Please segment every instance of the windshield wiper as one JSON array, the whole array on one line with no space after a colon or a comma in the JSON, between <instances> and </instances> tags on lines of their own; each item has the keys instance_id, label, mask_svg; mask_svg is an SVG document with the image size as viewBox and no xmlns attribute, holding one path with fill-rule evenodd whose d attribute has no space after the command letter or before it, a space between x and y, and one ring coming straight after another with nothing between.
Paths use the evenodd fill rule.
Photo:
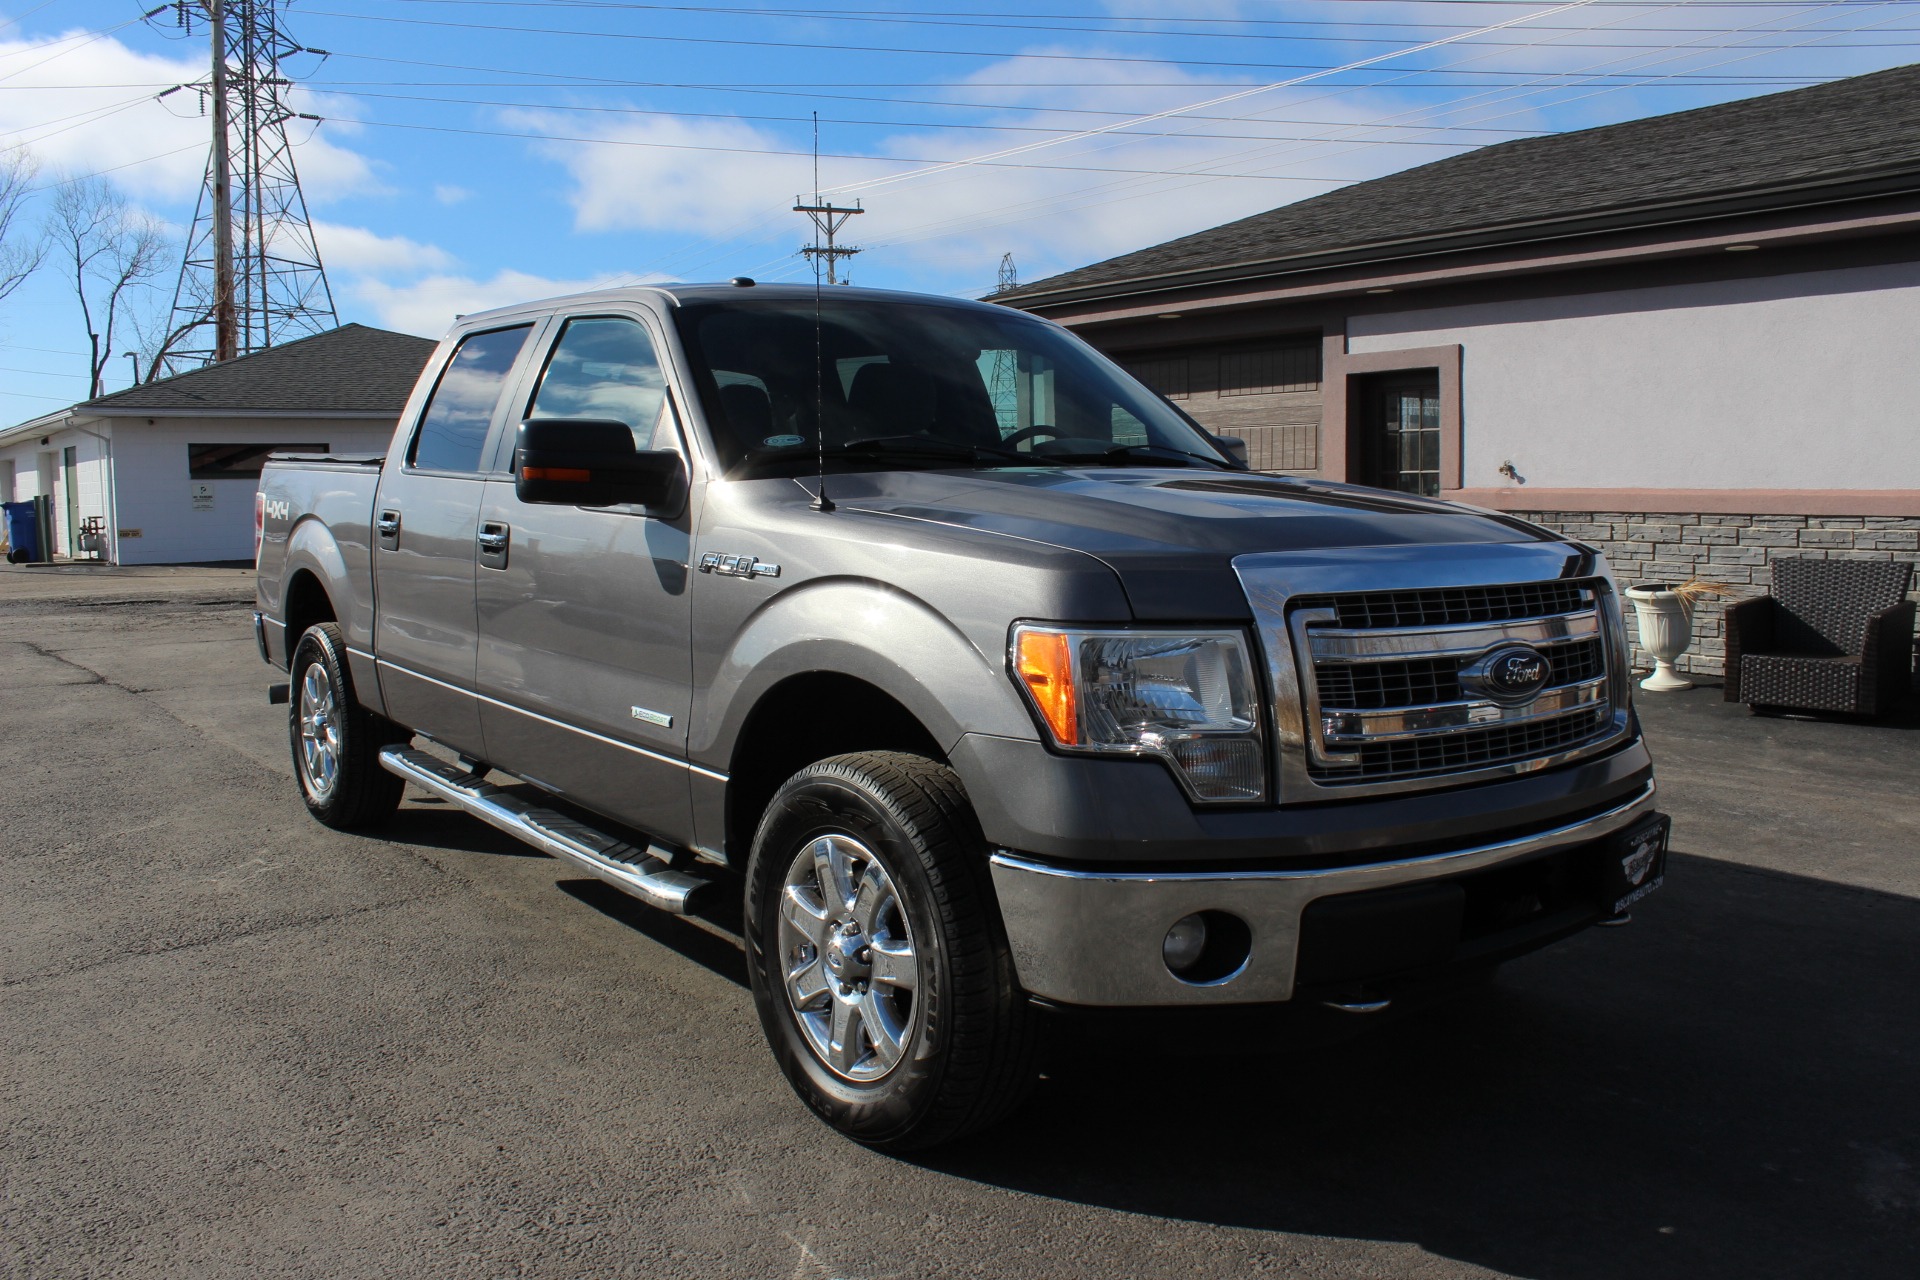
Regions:
<instances>
[{"instance_id":1,"label":"windshield wiper","mask_svg":"<svg viewBox=\"0 0 1920 1280\"><path fill-rule=\"evenodd\" d=\"M989 446L914 435L898 435L864 438L850 442L834 452L888 454L966 461L1004 460L1021 466L1047 465L1056 466L1061 464L1054 456L1025 453Z\"/></svg>"},{"instance_id":2,"label":"windshield wiper","mask_svg":"<svg viewBox=\"0 0 1920 1280\"><path fill-rule=\"evenodd\" d=\"M1093 453L1051 454L1049 458L1072 464L1092 462L1104 465L1150 464L1185 465L1187 461L1203 462L1220 469L1236 469L1221 459L1158 444L1128 444Z\"/></svg>"}]
</instances>

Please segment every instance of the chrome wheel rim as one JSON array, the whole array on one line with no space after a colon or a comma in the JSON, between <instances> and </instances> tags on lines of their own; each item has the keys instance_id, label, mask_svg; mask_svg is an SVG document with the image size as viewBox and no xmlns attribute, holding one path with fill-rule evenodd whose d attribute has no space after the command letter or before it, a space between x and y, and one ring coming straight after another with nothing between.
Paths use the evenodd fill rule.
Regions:
<instances>
[{"instance_id":1,"label":"chrome wheel rim","mask_svg":"<svg viewBox=\"0 0 1920 1280\"><path fill-rule=\"evenodd\" d=\"M342 749L341 732L334 690L323 664L316 662L306 668L302 678L296 717L296 728L302 777L309 792L316 800L324 801L330 797L337 784Z\"/></svg>"},{"instance_id":2,"label":"chrome wheel rim","mask_svg":"<svg viewBox=\"0 0 1920 1280\"><path fill-rule=\"evenodd\" d=\"M913 1030L920 973L911 930L895 884L877 856L853 837L838 834L816 837L797 852L787 872L779 900L782 985L790 1009L812 1053L830 1071L847 1081L867 1083L888 1075L903 1058Z\"/></svg>"}]
</instances>

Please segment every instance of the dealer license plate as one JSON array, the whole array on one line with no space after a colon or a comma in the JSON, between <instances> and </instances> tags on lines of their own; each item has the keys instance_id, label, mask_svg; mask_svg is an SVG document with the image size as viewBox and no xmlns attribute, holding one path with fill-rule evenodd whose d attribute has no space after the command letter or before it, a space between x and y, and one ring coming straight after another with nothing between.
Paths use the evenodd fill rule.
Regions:
<instances>
[{"instance_id":1,"label":"dealer license plate","mask_svg":"<svg viewBox=\"0 0 1920 1280\"><path fill-rule=\"evenodd\" d=\"M1652 819L1626 833L1608 856L1607 868L1609 892L1614 915L1623 912L1663 885L1671 823L1667 815L1655 815Z\"/></svg>"}]
</instances>

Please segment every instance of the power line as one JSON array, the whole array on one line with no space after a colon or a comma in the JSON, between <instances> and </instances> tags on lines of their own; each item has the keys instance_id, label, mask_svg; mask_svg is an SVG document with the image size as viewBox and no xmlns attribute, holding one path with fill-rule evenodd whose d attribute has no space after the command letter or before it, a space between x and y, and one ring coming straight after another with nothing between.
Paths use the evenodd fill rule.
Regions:
<instances>
[{"instance_id":1,"label":"power line","mask_svg":"<svg viewBox=\"0 0 1920 1280\"><path fill-rule=\"evenodd\" d=\"M973 219L952 219L920 227L921 234L911 236L911 240L923 240L971 229L983 221L990 226L1002 226L1040 216L1048 210L1089 207L1094 204L1109 203L1118 196L1089 201L1090 192L1082 192L1068 197L1029 203L1026 207L1038 206L1036 211L1018 219L1010 219L1003 216L987 220ZM1105 184L1108 191L1118 187L1153 187L1155 194L1164 194L1171 189L1164 183L1149 183L1144 180L1135 180ZM1217 165L1232 159L1247 159L1264 151L1271 154L1272 147L1234 153L1226 157L1216 157L1213 163ZM1200 183L1218 180L1217 176L1197 169L1193 174L1193 181L1177 185L1181 187L1190 187ZM1558 85L1529 89L1520 89L1508 94L1509 98L1553 91ZM1609 67L1629 59L1615 59L1583 67L1580 75ZM1410 114L1428 114L1442 108L1430 107L1400 113L1388 120L1401 119ZM1474 54L1462 61L1474 61L1491 55L1487 50ZM882 243L892 245L908 242L904 237ZM1300 151L1298 145L1280 148L1287 151ZM1464 104L1453 104L1444 109L1459 110ZM1337 89L1320 97L1338 96ZM1326 139L1331 144L1340 139ZM1614 23L1626 20L1616 17ZM997 212L1004 214L1009 211L1004 209ZM1490 95L1480 94L1474 97L1485 97Z\"/></svg>"},{"instance_id":2,"label":"power line","mask_svg":"<svg viewBox=\"0 0 1920 1280\"><path fill-rule=\"evenodd\" d=\"M810 117L714 112L676 111L656 108L614 107L426 95L391 94L337 89L330 92L342 97L382 100L504 107L535 111L767 123L807 123ZM1063 128L1030 125L961 123L936 121L833 118L822 117L820 123L860 127L926 130L957 130L1008 133L1025 132L1055 134L1072 132ZM1247 141L1310 141L1314 139L1263 137L1259 135L1170 131L1119 130L1117 136L1148 138L1186 138ZM1470 144L1427 139L1382 139L1380 144L1454 147Z\"/></svg>"},{"instance_id":3,"label":"power line","mask_svg":"<svg viewBox=\"0 0 1920 1280\"><path fill-rule=\"evenodd\" d=\"M984 50L966 50L747 39L736 37L696 36L514 25L350 13L322 10L305 10L314 15L357 21L463 30L491 31L520 35L562 36L647 42L809 50L819 52L981 58L1058 62L1198 67L1269 71L1276 70L1329 74L1336 69L1307 64L1250 62ZM1378 57L1347 64L1343 70L1378 64L1390 57L1405 56L1441 44L1514 25L1526 19L1516 18ZM1557 13L1600 0L1576 0L1576 6L1556 5L1540 12ZM1527 72L1494 72L1481 73L1523 75Z\"/></svg>"},{"instance_id":4,"label":"power line","mask_svg":"<svg viewBox=\"0 0 1920 1280\"><path fill-rule=\"evenodd\" d=\"M1141 116L1129 123L1145 124L1179 115L1191 110L1203 110L1248 97L1294 86L1320 77L1368 67L1391 59L1423 52L1538 18L1585 8L1596 0L1573 0L1540 12L1494 24L1470 32L1443 37L1415 47L1352 62L1339 67L1319 69L1274 84L1249 88L1182 107ZM1003 159L1008 156L1115 131L1125 126L1116 123L1086 130L1076 134L958 161L948 162L913 173L837 187L836 192L860 190L905 180L911 177Z\"/></svg>"},{"instance_id":5,"label":"power line","mask_svg":"<svg viewBox=\"0 0 1920 1280\"><path fill-rule=\"evenodd\" d=\"M729 154L806 157L813 153L808 150L723 146L693 143L670 143L628 139L436 125L392 121L360 120L354 122L359 127L435 132L462 135L635 148ZM1093 166L1025 164L978 161L982 167L1136 174L1159 174L1179 171ZM823 158L861 161L870 163L936 165L942 163L931 159L842 153L821 153ZM1236 174L1223 176L1277 181L1344 182L1355 179L1300 175Z\"/></svg>"},{"instance_id":6,"label":"power line","mask_svg":"<svg viewBox=\"0 0 1920 1280\"><path fill-rule=\"evenodd\" d=\"M782 19L797 22L838 22L996 30L1039 30L1098 36L1114 35L1188 39L1291 41L1338 43L1404 43L1403 37L1302 34L1296 31L1265 32L1244 30L1247 26L1322 27L1332 26L1406 30L1471 30L1468 24L1361 22L1293 19L1207 18L1000 13L882 11L639 4L570 3L565 0L398 0L402 3L547 10L572 9L606 12L670 12ZM1113 24L1141 22L1186 23L1235 28L1231 30L1178 30ZM1650 34L1698 32L1701 28L1637 28L1633 31ZM1631 48L1643 46L1599 44L1574 41L1559 46L1569 48ZM1501 47L1525 47L1525 42L1486 42ZM1048 21L1083 25L1053 25Z\"/></svg>"},{"instance_id":7,"label":"power line","mask_svg":"<svg viewBox=\"0 0 1920 1280\"><path fill-rule=\"evenodd\" d=\"M1178 177L1188 177L1187 182L1179 182L1178 186L1192 186L1220 179L1211 175L1160 175L1160 178L1148 177L1136 177L1122 178L1080 190L1066 196L1045 196L1036 200L1026 201L1013 207L1001 207L995 211L996 215L990 219L981 219L981 217L962 217L924 226L924 228L916 228L916 232L923 232L909 237L923 240L944 234L955 234L961 230L972 230L975 226L992 225L1010 225L1045 215L1050 211L1061 209L1088 207L1116 200L1124 196L1099 196L1103 189L1110 193L1117 188L1151 188L1153 190L1140 190L1139 196L1146 194L1161 194L1173 189L1168 187L1165 178ZM1412 111L1403 111L1391 117L1385 117L1370 124L1374 127L1412 115L1423 115L1441 107L1418 107ZM1293 106L1297 107L1328 98L1335 98L1344 92L1348 92L1348 86L1339 86ZM1467 58L1459 59L1451 65L1461 65L1493 55L1492 50L1479 50ZM1585 74L1614 64L1601 61L1601 63L1591 63L1579 70ZM1610 27L1622 21L1629 21L1624 17L1616 17L1605 23L1601 23L1601 27ZM1006 217L1010 212L1022 210L1029 211L1025 217ZM1399 83L1418 73L1406 73L1390 83ZM715 239L722 244L734 236L729 234ZM684 247L669 257L679 257L688 250ZM1525 92L1549 92L1548 88L1535 88ZM1542 33L1549 42L1557 42L1557 36L1550 36ZM882 244L900 244L900 237ZM947 182L961 179L957 177L947 177ZM1454 104L1447 109L1459 109L1459 104ZM762 225L769 220L763 217L759 220ZM1582 27L1583 32L1593 27ZM1616 63L1625 59L1612 59ZM1109 149L1117 144L1108 144ZM1221 117L1210 117L1210 119L1221 119ZM1476 96L1486 96L1486 94L1476 94ZM1288 150L1298 150L1298 148L1288 148ZM1125 196L1125 198L1135 198L1135 196Z\"/></svg>"},{"instance_id":8,"label":"power line","mask_svg":"<svg viewBox=\"0 0 1920 1280\"><path fill-rule=\"evenodd\" d=\"M976 226L989 227L1003 226L1022 221L1029 221L1033 217L1043 216L1051 210L1058 210L1064 202L1054 201L1044 208L1025 217L1015 219L999 218L969 221L965 219L949 220L945 223L928 224L924 229L925 234L908 237L898 237L892 240L883 242L879 247L889 247L918 240L936 238L942 235L956 234L963 230L973 230ZM1799 31L1826 19L1826 10L1840 7L1840 0L1830 0L1827 4L1816 6L1799 5L1803 12L1810 7L1821 9L1821 16L1797 28L1787 28L1787 32ZM1253 153L1244 152L1222 158L1219 164L1231 159L1248 160ZM1216 180L1215 176L1196 174L1196 182L1183 184L1180 186L1193 186L1199 182ZM1618 90L1619 86L1608 86L1597 90L1594 94L1584 95L1589 97ZM1877 4L1858 6L1865 8L1882 7L1894 0L1877 0ZM1550 92L1562 86L1555 85L1542 89L1528 90L1527 93ZM1067 198L1066 204L1078 199L1083 202L1072 207L1087 207L1087 202L1080 196ZM1746 57L1759 56L1773 46L1768 46L1749 53ZM1816 36L1811 39L1800 41L1797 47L1803 47L1816 41L1821 37ZM1699 50L1686 49L1674 51L1673 56L1676 57ZM1741 59L1727 59L1713 65L1724 65ZM1155 194L1165 194L1168 189L1162 184ZM1110 187L1121 185L1136 185L1139 179L1132 183L1106 184ZM1564 99L1552 105L1562 105L1569 100ZM1091 201L1091 203L1107 203L1111 200ZM1859 30L1872 29L1872 24ZM1328 139L1329 142L1338 142L1340 139ZM1846 31L1834 34L1848 34ZM1296 150L1299 148L1285 148L1289 150ZM1322 155L1322 159L1331 157Z\"/></svg>"},{"instance_id":9,"label":"power line","mask_svg":"<svg viewBox=\"0 0 1920 1280\"><path fill-rule=\"evenodd\" d=\"M926 233L910 237L914 239L924 239L990 225L1004 225L1046 215L1050 211L1089 207L1094 204L1109 203L1114 199L1130 197L1111 196L1101 197L1096 194L1103 188L1110 190L1120 187L1152 188L1155 192L1164 193L1175 188L1168 185L1166 179L1183 176L1187 181L1175 185L1179 187L1190 187L1201 183L1222 180L1226 175L1196 171L1187 173L1132 177L1107 183L1066 196L1049 196L1017 206L996 208L995 216L989 218L967 217L946 220L943 224L931 224L922 229ZM1437 110L1457 111L1463 108L1463 104L1457 102L1443 106L1419 108L1369 122L1368 129L1408 127L1400 123L1410 116L1428 115ZM1502 86L1503 90L1518 90L1508 96L1529 96L1552 92L1558 88L1571 86L1548 82L1565 77L1537 76L1534 87L1518 86ZM1630 59L1615 59L1611 61L1588 65L1571 74L1585 77L1588 84L1598 78L1593 74ZM1626 84L1615 85L1600 91L1609 92L1622 87L1632 87L1649 83L1641 72L1615 73L1616 77L1623 76L1631 77ZM1340 85L1306 102L1335 97L1350 90L1350 85ZM1463 65L1492 55L1496 51L1483 49L1469 57L1451 65ZM1036 210L1026 217L1010 218L1003 215L1023 208ZM1404 81L1420 73L1408 72L1387 83L1402 87ZM685 246L668 257L679 257L698 246L697 241L695 246ZM1611 26L1630 19L1624 15L1602 24L1602 27ZM1477 120L1475 124L1456 126L1434 126L1440 128L1473 128L1479 125ZM1802 3L1790 6L1804 13L1810 6ZM1549 24L1540 24L1542 36L1552 29ZM1760 23L1750 23L1739 30L1750 31ZM1556 37L1547 36L1547 44L1562 43ZM896 237L881 244L896 244L904 242ZM1338 143L1341 139L1330 138L1323 140L1329 144ZM1594 29L1589 25L1571 29L1582 31ZM1673 82L1651 81L1655 87ZM1685 50L1685 54L1699 52L1698 47ZM1222 161L1216 156L1213 162L1216 166ZM1678 7L1670 3L1659 8ZM1296 145L1285 149L1298 150L1300 146ZM1710 30L1702 34L1711 35L1716 33ZM724 241L731 236L714 238ZM1824 12L1829 6L1818 6ZM1649 52L1666 52L1658 49ZM1529 24L1529 30L1534 29L1533 24ZM1305 103L1295 103L1296 108ZM1207 117L1218 120L1223 117ZM1489 95L1481 94L1475 96L1484 97ZM1225 117L1235 119L1245 117Z\"/></svg>"}]
</instances>

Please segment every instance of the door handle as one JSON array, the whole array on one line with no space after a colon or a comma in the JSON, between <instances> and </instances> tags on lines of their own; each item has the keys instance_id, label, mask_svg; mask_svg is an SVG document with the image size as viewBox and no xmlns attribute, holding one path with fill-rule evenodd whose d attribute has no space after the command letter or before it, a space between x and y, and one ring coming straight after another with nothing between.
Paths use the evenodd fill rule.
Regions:
<instances>
[{"instance_id":1,"label":"door handle","mask_svg":"<svg viewBox=\"0 0 1920 1280\"><path fill-rule=\"evenodd\" d=\"M377 535L383 542L393 542L397 540L400 531L401 519L400 511L395 510L387 510L379 513L375 526Z\"/></svg>"},{"instance_id":2,"label":"door handle","mask_svg":"<svg viewBox=\"0 0 1920 1280\"><path fill-rule=\"evenodd\" d=\"M487 521L480 525L477 537L479 550L478 559L481 566L488 569L503 570L507 569L510 526L503 522Z\"/></svg>"}]
</instances>

